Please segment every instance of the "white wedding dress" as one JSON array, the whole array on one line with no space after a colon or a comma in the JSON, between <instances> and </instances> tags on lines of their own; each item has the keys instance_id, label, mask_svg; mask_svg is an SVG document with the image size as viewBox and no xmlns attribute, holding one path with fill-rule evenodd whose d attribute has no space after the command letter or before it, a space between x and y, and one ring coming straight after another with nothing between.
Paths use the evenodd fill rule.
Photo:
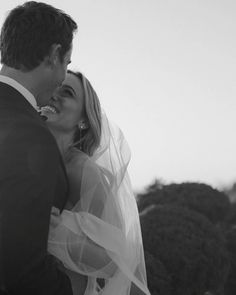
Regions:
<instances>
[{"instance_id":1,"label":"white wedding dress","mask_svg":"<svg viewBox=\"0 0 236 295\"><path fill-rule=\"evenodd\" d=\"M129 295L133 284L145 294L150 295L147 285L142 239L139 218L136 201L132 189L127 171L127 167L130 159L130 154L128 146L120 129L111 124L103 113L102 130L102 138L100 146L91 158L79 150L72 149L67 159L67 169L72 195L78 200L71 210L63 210L57 226L51 226L49 236L48 251L62 262L65 268L88 277L85 295ZM98 279L102 279L103 284L98 284Z\"/></svg>"}]
</instances>

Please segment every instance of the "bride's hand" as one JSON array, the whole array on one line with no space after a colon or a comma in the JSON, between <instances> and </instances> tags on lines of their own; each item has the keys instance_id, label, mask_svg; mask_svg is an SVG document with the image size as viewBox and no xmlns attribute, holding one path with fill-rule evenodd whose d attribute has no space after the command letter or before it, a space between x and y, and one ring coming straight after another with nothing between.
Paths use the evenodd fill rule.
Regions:
<instances>
[{"instance_id":1,"label":"bride's hand","mask_svg":"<svg viewBox=\"0 0 236 295\"><path fill-rule=\"evenodd\" d=\"M68 200L66 204L64 209L71 211L73 209L74 205L72 204L73 203Z\"/></svg>"},{"instance_id":2,"label":"bride's hand","mask_svg":"<svg viewBox=\"0 0 236 295\"><path fill-rule=\"evenodd\" d=\"M61 220L60 210L58 208L54 207L52 207L51 212L51 214L50 225L54 228L58 226L60 224Z\"/></svg>"}]
</instances>

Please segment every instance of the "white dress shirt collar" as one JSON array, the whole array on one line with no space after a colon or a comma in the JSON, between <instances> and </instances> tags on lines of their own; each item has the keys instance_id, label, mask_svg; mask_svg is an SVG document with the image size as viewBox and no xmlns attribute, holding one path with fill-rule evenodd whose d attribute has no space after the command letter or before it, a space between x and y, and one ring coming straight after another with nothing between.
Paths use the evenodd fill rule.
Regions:
<instances>
[{"instance_id":1,"label":"white dress shirt collar","mask_svg":"<svg viewBox=\"0 0 236 295\"><path fill-rule=\"evenodd\" d=\"M0 82L7 84L12 87L14 88L25 97L26 100L32 105L34 109L38 110L38 108L36 100L32 93L18 82L15 80L9 77L2 75L0 75Z\"/></svg>"}]
</instances>

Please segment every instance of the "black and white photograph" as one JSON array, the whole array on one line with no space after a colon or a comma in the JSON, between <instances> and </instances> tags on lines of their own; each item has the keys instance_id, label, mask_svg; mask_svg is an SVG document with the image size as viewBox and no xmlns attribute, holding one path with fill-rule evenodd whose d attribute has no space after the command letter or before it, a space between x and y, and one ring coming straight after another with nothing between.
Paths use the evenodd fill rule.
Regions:
<instances>
[{"instance_id":1,"label":"black and white photograph","mask_svg":"<svg viewBox=\"0 0 236 295\"><path fill-rule=\"evenodd\" d=\"M0 22L0 295L236 295L236 290L236 112L236 1L229 0L59 0L31 1L10 0L1 2Z\"/></svg>"}]
</instances>

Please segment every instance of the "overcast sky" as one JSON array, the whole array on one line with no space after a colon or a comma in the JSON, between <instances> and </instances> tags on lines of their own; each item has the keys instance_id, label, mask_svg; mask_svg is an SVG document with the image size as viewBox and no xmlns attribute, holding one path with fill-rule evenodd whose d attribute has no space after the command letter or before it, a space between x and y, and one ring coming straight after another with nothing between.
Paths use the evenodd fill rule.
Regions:
<instances>
[{"instance_id":1,"label":"overcast sky","mask_svg":"<svg viewBox=\"0 0 236 295\"><path fill-rule=\"evenodd\" d=\"M155 179L159 178L167 182L201 181L217 187L229 184L236 180L236 12L236 0L72 0L44 1L61 9L73 16L79 27L75 40L71 68L81 70L91 82L100 97L101 103L110 118L121 127L130 145L132 152L132 159L129 170L134 189L141 190ZM2 23L7 10L25 1L8 0L1 3L0 22Z\"/></svg>"}]
</instances>

